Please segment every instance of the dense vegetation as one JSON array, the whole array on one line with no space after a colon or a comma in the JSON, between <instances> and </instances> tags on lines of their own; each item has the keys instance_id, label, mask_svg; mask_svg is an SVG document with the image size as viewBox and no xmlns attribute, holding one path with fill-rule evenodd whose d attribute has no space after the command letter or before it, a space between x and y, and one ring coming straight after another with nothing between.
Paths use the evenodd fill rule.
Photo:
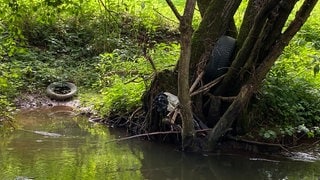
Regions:
<instances>
[{"instance_id":1,"label":"dense vegetation","mask_svg":"<svg viewBox=\"0 0 320 180\"><path fill-rule=\"evenodd\" d=\"M91 105L104 116L129 112L140 106L140 97L148 85L155 71L173 68L179 56L179 45L177 41L177 22L164 1L139 0L131 1L70 0L66 1L56 0L3 0L0 4L0 75L0 121L10 117L10 113L14 111L14 99L22 93L43 93L47 85L55 81L72 81L80 87L79 99L87 106ZM271 141L279 141L282 135L307 135L311 137L320 135L318 124L320 123L320 77L319 73L320 59L320 25L316 18L320 16L319 3L309 20L287 48L269 75L260 91L255 98L249 116L257 132L262 137ZM235 18L241 18L244 11L240 9ZM176 5L182 7L184 1L175 1ZM195 19L194 26L198 25L199 13Z\"/></svg>"}]
</instances>

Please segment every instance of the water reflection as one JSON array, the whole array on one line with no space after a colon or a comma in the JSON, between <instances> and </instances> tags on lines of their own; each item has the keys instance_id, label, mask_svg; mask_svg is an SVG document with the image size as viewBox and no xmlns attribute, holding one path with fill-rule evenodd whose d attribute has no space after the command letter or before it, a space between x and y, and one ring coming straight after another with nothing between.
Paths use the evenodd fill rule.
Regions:
<instances>
[{"instance_id":1,"label":"water reflection","mask_svg":"<svg viewBox=\"0 0 320 180\"><path fill-rule=\"evenodd\" d=\"M145 179L176 179L191 180L198 179L196 180L204 179L231 180L235 179L239 180L258 179L256 180L265 179L311 179L318 180L320 176L320 162L318 161L313 163L298 161L293 161L282 159L271 159L269 156L267 160L260 157L254 157L235 155L217 155L213 154L208 156L191 154L185 154L178 152L174 152L170 148L158 147L156 149L154 145L144 145L142 150L144 153L144 159L142 162L142 166L141 171Z\"/></svg>"},{"instance_id":2,"label":"water reflection","mask_svg":"<svg viewBox=\"0 0 320 180\"><path fill-rule=\"evenodd\" d=\"M131 153L129 148L125 145L111 144L105 144L107 140L116 138L104 127L88 124L86 118L75 116L67 111L63 111L64 107L52 109L41 109L21 112L17 115L16 119L19 125L19 129L12 133L10 137L3 139L8 143L1 143L0 152L0 179L13 179L18 176L31 177L38 179L126 179L130 177L142 178L141 173L138 171L141 166L140 160ZM57 137L43 136L29 131L41 131L61 134L61 137ZM116 173L121 169L129 169L134 168L138 170Z\"/></svg>"},{"instance_id":3,"label":"water reflection","mask_svg":"<svg viewBox=\"0 0 320 180\"><path fill-rule=\"evenodd\" d=\"M206 156L195 154L185 154L174 150L174 148L167 145L163 145L137 140L124 141L117 143L108 143L108 141L124 136L119 130L107 129L103 126L88 123L85 117L75 116L71 109L64 107L54 107L56 108L40 109L20 112L16 118L20 130L16 130L8 136L4 136L0 144L0 179L13 179L18 176L31 177L38 179L148 179L187 179L262 179L318 179L320 176L320 161L310 162L295 161L280 159L264 159L260 157L254 157L235 155L220 155L210 154ZM40 131L61 134L62 136L58 137L41 135L31 131Z\"/></svg>"}]
</instances>

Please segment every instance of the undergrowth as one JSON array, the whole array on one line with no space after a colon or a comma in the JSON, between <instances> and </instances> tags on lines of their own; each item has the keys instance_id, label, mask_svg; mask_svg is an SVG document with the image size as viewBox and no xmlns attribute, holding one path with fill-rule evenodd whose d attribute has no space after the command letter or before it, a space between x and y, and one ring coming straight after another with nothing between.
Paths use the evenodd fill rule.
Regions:
<instances>
[{"instance_id":1,"label":"undergrowth","mask_svg":"<svg viewBox=\"0 0 320 180\"><path fill-rule=\"evenodd\" d=\"M170 20L173 15L166 3L155 3L151 1L97 1L93 0L85 1L80 0L62 1L47 0L43 1L4 0L0 5L0 42L0 53L1 71L0 84L1 90L0 107L1 117L9 117L9 113L14 107L13 99L21 93L42 93L49 84L56 81L69 81L75 83L80 90L79 96L85 103L89 102L100 111L101 115L107 115L118 108L120 112L139 106L140 97L148 84L154 70L149 65L152 60L159 70L166 68L172 68L175 63L179 47L175 41L178 36L176 28L178 21ZM96 102L96 91L103 96ZM171 13L171 17L165 17Z\"/></svg>"},{"instance_id":2,"label":"undergrowth","mask_svg":"<svg viewBox=\"0 0 320 180\"><path fill-rule=\"evenodd\" d=\"M148 60L143 56L126 56L127 50L125 49L120 50L118 49L111 53L100 54L99 61L96 65L96 69L98 70L98 80L93 86L94 88L99 90L100 95L96 97L94 96L88 97L88 93L81 97L83 102L87 105L94 106L102 115L107 116L111 114L119 114L130 111L142 105L140 99L143 93L147 89L154 74L154 70ZM179 45L174 42L170 44L160 43L155 45L153 49L149 51L150 57L154 63L157 71L160 71L164 69L172 69L176 63L179 52Z\"/></svg>"}]
</instances>

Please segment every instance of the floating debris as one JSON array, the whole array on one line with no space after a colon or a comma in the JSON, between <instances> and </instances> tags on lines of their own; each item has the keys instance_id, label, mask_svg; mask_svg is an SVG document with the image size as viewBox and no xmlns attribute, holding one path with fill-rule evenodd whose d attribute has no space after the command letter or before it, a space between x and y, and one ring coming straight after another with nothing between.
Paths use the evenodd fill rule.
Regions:
<instances>
[{"instance_id":1,"label":"floating debris","mask_svg":"<svg viewBox=\"0 0 320 180\"><path fill-rule=\"evenodd\" d=\"M45 136L54 137L61 137L62 135L61 134L53 133L42 131L34 131L30 130L20 129L21 130L27 132L33 133Z\"/></svg>"},{"instance_id":2,"label":"floating debris","mask_svg":"<svg viewBox=\"0 0 320 180\"><path fill-rule=\"evenodd\" d=\"M30 177L18 176L14 179L17 180L32 180L36 178Z\"/></svg>"},{"instance_id":3,"label":"floating debris","mask_svg":"<svg viewBox=\"0 0 320 180\"><path fill-rule=\"evenodd\" d=\"M40 135L54 137L59 137L63 135L60 134L47 132L41 131L32 131L35 133Z\"/></svg>"}]
</instances>

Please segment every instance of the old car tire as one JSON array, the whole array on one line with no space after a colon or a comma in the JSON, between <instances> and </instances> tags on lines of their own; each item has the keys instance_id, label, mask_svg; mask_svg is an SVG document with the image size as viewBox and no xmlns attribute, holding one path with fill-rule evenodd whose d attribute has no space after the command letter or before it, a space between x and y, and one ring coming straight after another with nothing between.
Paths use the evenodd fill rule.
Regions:
<instances>
[{"instance_id":1,"label":"old car tire","mask_svg":"<svg viewBox=\"0 0 320 180\"><path fill-rule=\"evenodd\" d=\"M51 98L52 99L60 101L69 99L73 97L76 93L77 92L77 88L75 84L68 82L53 82L48 86L46 90L47 96ZM60 87L60 88L62 87L70 89L68 93L64 94L56 92L55 89Z\"/></svg>"},{"instance_id":2,"label":"old car tire","mask_svg":"<svg viewBox=\"0 0 320 180\"><path fill-rule=\"evenodd\" d=\"M227 72L227 70L230 65L234 50L235 49L236 41L235 39L229 36L221 36L216 43L213 49L207 64L206 67L204 77L205 82L207 83L213 80Z\"/></svg>"}]
</instances>

